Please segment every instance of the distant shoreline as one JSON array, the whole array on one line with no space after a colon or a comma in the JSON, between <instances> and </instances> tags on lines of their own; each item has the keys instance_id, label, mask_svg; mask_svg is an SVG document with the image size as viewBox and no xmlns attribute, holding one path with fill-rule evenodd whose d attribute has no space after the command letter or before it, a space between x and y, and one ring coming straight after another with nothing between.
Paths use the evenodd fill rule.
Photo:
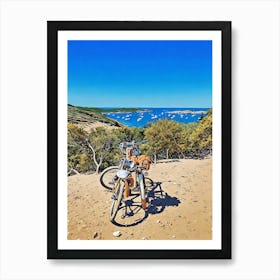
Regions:
<instances>
[{"instance_id":1,"label":"distant shoreline","mask_svg":"<svg viewBox=\"0 0 280 280\"><path fill-rule=\"evenodd\" d=\"M146 110L135 110L131 109L133 110L121 111L113 111L115 110L110 111L102 112L102 114L106 114L111 113L117 114L132 113L136 113L134 112L139 113L144 113L153 111L148 109Z\"/></svg>"},{"instance_id":2,"label":"distant shoreline","mask_svg":"<svg viewBox=\"0 0 280 280\"><path fill-rule=\"evenodd\" d=\"M115 108L111 110L110 109L106 109L106 111L103 111L102 114L106 114L105 115L109 113L119 114L136 113L143 113L152 112L152 110L150 109L142 109L136 110L138 109L133 108L130 110L129 108L122 111L122 109L119 109ZM182 109L184 110L167 111L167 113L174 114L196 114L194 115L207 114L207 110L202 110L196 111L188 109ZM169 110L172 108L168 108ZM155 109L157 109L156 107Z\"/></svg>"},{"instance_id":3,"label":"distant shoreline","mask_svg":"<svg viewBox=\"0 0 280 280\"><path fill-rule=\"evenodd\" d=\"M113 120L117 120L126 126L131 127L135 126L138 127L144 127L148 125L152 122L162 119L167 119L187 124L191 122L198 122L202 117L206 116L209 109L205 108L137 108L140 110L130 110L130 108L124 108L121 111L115 110L110 113L108 108L106 112L102 112L102 116L103 115Z\"/></svg>"},{"instance_id":4,"label":"distant shoreline","mask_svg":"<svg viewBox=\"0 0 280 280\"><path fill-rule=\"evenodd\" d=\"M206 111L200 110L200 111L184 110L180 110L176 111L170 111L167 113L180 114L205 114L208 112Z\"/></svg>"}]
</instances>

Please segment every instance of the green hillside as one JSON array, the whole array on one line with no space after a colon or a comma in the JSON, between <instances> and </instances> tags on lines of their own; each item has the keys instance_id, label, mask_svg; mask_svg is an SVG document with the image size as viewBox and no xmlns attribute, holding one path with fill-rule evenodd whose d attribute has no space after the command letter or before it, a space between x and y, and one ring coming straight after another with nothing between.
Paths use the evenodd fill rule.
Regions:
<instances>
[{"instance_id":1,"label":"green hillside","mask_svg":"<svg viewBox=\"0 0 280 280\"><path fill-rule=\"evenodd\" d=\"M68 121L69 123L78 124L90 124L98 122L100 122L111 126L120 127L124 126L120 123L116 121L112 120L108 118L104 115L102 114L103 110L104 109L94 108L82 107L78 107L68 104Z\"/></svg>"},{"instance_id":2,"label":"green hillside","mask_svg":"<svg viewBox=\"0 0 280 280\"><path fill-rule=\"evenodd\" d=\"M81 107L77 106L76 108L77 108L88 111L92 112L103 113L108 113L112 112L117 113L134 112L141 111L139 108L109 108L111 109L103 108L86 107ZM71 106L73 105L68 105Z\"/></svg>"}]
</instances>

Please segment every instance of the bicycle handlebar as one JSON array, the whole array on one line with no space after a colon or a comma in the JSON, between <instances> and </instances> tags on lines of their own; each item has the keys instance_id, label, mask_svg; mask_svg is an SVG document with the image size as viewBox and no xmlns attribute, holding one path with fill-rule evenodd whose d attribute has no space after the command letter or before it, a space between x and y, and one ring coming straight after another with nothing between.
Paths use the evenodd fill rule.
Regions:
<instances>
[{"instance_id":1,"label":"bicycle handlebar","mask_svg":"<svg viewBox=\"0 0 280 280\"><path fill-rule=\"evenodd\" d=\"M119 148L122 148L133 147L133 148L145 143L149 141L145 139L145 140L138 142L133 141L129 142L122 142L119 144Z\"/></svg>"}]
</instances>

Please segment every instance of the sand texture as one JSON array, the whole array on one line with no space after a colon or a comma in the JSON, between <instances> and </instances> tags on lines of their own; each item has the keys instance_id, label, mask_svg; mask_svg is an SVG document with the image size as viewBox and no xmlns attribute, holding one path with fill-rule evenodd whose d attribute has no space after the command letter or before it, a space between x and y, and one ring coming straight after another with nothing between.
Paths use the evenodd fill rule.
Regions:
<instances>
[{"instance_id":1,"label":"sand texture","mask_svg":"<svg viewBox=\"0 0 280 280\"><path fill-rule=\"evenodd\" d=\"M95 174L89 175L76 175L68 177L68 239L74 240L78 239L83 240L120 240L137 240L141 239L156 240L165 240L169 239L186 240L207 240L212 239L212 159L196 160L187 159L181 160L164 160L155 165L151 165L151 168L147 177L153 180L153 187L150 187L148 193L149 206L146 212L140 207L140 197L136 192L128 199L118 213L115 224L111 223L109 219L110 208L112 202L111 198L112 194L100 185L99 180L99 176ZM118 230L121 236L116 237L112 234ZM126 218L122 217L126 212Z\"/></svg>"}]
</instances>

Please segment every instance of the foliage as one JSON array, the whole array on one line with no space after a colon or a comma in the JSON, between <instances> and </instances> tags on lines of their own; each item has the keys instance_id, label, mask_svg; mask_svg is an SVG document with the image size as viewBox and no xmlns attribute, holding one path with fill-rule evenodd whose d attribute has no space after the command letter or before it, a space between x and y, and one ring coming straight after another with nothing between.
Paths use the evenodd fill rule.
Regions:
<instances>
[{"instance_id":1,"label":"foliage","mask_svg":"<svg viewBox=\"0 0 280 280\"><path fill-rule=\"evenodd\" d=\"M122 142L129 142L133 140L136 142L140 142L146 139L149 141L139 146L141 152L152 156L155 163L157 159L180 158L201 158L212 153L212 110L209 110L205 116L197 123L184 124L171 120L165 119L161 119L156 122L150 123L148 127L144 128L138 128L134 127L130 128L125 126L113 129L108 129L101 127L93 128L89 134L86 131L74 124L68 122L68 170L74 170L78 172L82 172L93 171L98 172L109 166L114 165L119 161L122 156L118 148L118 144Z\"/></svg>"},{"instance_id":2,"label":"foliage","mask_svg":"<svg viewBox=\"0 0 280 280\"><path fill-rule=\"evenodd\" d=\"M103 114L102 115L102 111L94 108L90 108L73 106L68 104L68 122L75 124L83 123L84 124L90 124L95 122L99 122L108 124L115 127L121 127L124 126L120 123L107 117Z\"/></svg>"},{"instance_id":3,"label":"foliage","mask_svg":"<svg viewBox=\"0 0 280 280\"><path fill-rule=\"evenodd\" d=\"M177 154L178 156L183 154L183 145L182 132L185 126L175 121L170 120L166 119L161 119L156 122L151 123L149 127L145 129L145 136L149 141L145 146L147 153L153 154L155 162L158 154L165 154L168 159L169 155Z\"/></svg>"},{"instance_id":4,"label":"foliage","mask_svg":"<svg viewBox=\"0 0 280 280\"><path fill-rule=\"evenodd\" d=\"M143 128L131 127L133 128L125 127L121 127L121 128L113 130L114 135L116 136L119 141L119 143L122 142L129 142L134 140L135 142L139 142L143 140L144 138L144 130Z\"/></svg>"},{"instance_id":5,"label":"foliage","mask_svg":"<svg viewBox=\"0 0 280 280\"><path fill-rule=\"evenodd\" d=\"M89 170L91 165L92 165L92 161L87 152L86 151L85 138L86 140L88 136L87 134L84 130L73 124L69 123L68 124L68 170L75 170L78 172L85 172Z\"/></svg>"},{"instance_id":6,"label":"foliage","mask_svg":"<svg viewBox=\"0 0 280 280\"><path fill-rule=\"evenodd\" d=\"M190 148L194 151L198 151L202 152L206 150L212 150L212 110L209 110L206 115L206 116L201 119L198 124L195 130L190 134L189 141L188 143Z\"/></svg>"},{"instance_id":7,"label":"foliage","mask_svg":"<svg viewBox=\"0 0 280 280\"><path fill-rule=\"evenodd\" d=\"M109 130L102 127L98 127L96 128L91 130L88 141L91 151L94 150L93 155L94 158L94 154L95 155L95 159L93 158L96 166L97 172L98 172L100 167L106 168L107 167L111 165L112 165L112 163L116 162L119 154L119 152L117 148L118 139L115 134L113 130Z\"/></svg>"},{"instance_id":8,"label":"foliage","mask_svg":"<svg viewBox=\"0 0 280 280\"><path fill-rule=\"evenodd\" d=\"M74 106L79 109L94 112L102 113L119 112L136 112L141 110L138 108L109 108L111 109L104 108L88 107ZM69 106L75 107L73 106L69 104Z\"/></svg>"}]
</instances>

